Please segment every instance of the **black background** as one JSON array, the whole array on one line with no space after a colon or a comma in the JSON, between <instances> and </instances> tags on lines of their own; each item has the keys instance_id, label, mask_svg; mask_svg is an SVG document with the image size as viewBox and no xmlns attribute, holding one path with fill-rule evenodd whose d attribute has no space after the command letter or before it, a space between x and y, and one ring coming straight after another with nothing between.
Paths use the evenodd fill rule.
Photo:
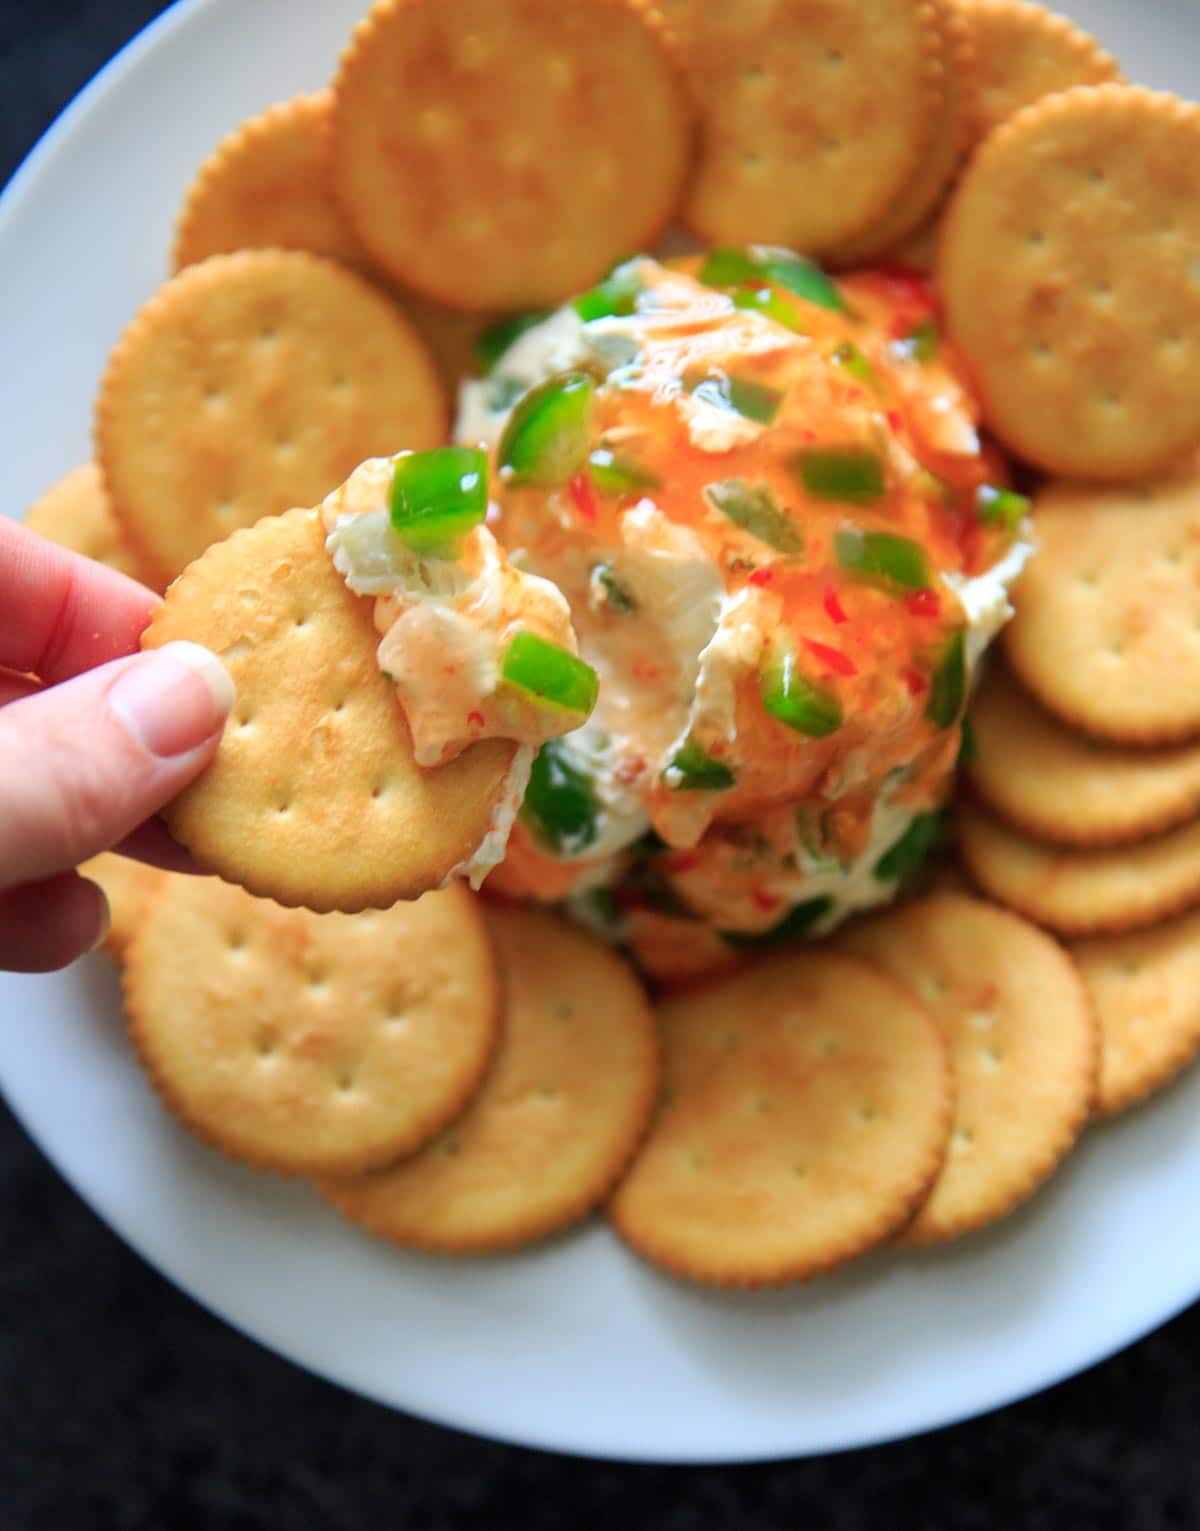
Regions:
<instances>
[{"instance_id":1,"label":"black background","mask_svg":"<svg viewBox=\"0 0 1200 1531\"><path fill-rule=\"evenodd\" d=\"M890 1531L894 1528L1126 1528L1131 1531L1200 1526L1200 1310L1195 1309L1122 1355L1041 1397L933 1436L842 1457L744 1468L672 1469L597 1464L484 1443L382 1410L307 1376L236 1335L168 1286L122 1246L68 1190L0 1106L0 1531L339 1531L483 1527L745 1531L812 1526L837 1531ZM162 7L153 0L0 0L0 183L4 182L60 109L115 51Z\"/></svg>"}]
</instances>

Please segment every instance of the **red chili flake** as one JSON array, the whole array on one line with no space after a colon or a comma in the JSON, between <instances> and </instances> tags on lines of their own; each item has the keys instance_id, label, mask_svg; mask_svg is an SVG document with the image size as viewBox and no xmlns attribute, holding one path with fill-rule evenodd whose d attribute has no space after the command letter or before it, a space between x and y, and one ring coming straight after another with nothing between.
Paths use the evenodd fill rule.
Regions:
<instances>
[{"instance_id":1,"label":"red chili flake","mask_svg":"<svg viewBox=\"0 0 1200 1531\"><path fill-rule=\"evenodd\" d=\"M903 426L903 418L898 410L890 409L886 413L886 417L889 427L896 433L901 433Z\"/></svg>"},{"instance_id":2,"label":"red chili flake","mask_svg":"<svg viewBox=\"0 0 1200 1531\"><path fill-rule=\"evenodd\" d=\"M644 773L646 764L644 759L639 756L631 756L620 760L615 767L613 773L616 780L620 785L628 787L634 784Z\"/></svg>"},{"instance_id":3,"label":"red chili flake","mask_svg":"<svg viewBox=\"0 0 1200 1531\"><path fill-rule=\"evenodd\" d=\"M851 659L840 651L817 641L806 638L802 640L811 653L823 664L830 673L851 678L859 673L857 667Z\"/></svg>"},{"instance_id":4,"label":"red chili flake","mask_svg":"<svg viewBox=\"0 0 1200 1531\"><path fill-rule=\"evenodd\" d=\"M485 719L483 714L477 710L473 710L468 713L467 718L467 723L482 728L485 724Z\"/></svg>"},{"instance_id":5,"label":"red chili flake","mask_svg":"<svg viewBox=\"0 0 1200 1531\"><path fill-rule=\"evenodd\" d=\"M658 680L660 676L660 670L658 666L639 659L632 664L632 672L635 678L642 681L651 682Z\"/></svg>"},{"instance_id":6,"label":"red chili flake","mask_svg":"<svg viewBox=\"0 0 1200 1531\"><path fill-rule=\"evenodd\" d=\"M929 680L911 668L901 671L902 678L910 694L915 697L921 695L929 689Z\"/></svg>"},{"instance_id":7,"label":"red chili flake","mask_svg":"<svg viewBox=\"0 0 1200 1531\"><path fill-rule=\"evenodd\" d=\"M749 584L759 587L763 587L769 584L773 578L773 570L769 567L763 567L755 570L749 577Z\"/></svg>"},{"instance_id":8,"label":"red chili flake","mask_svg":"<svg viewBox=\"0 0 1200 1531\"><path fill-rule=\"evenodd\" d=\"M841 603L838 592L830 585L824 592L823 601L825 612L835 624L842 624L848 621L849 617Z\"/></svg>"},{"instance_id":9,"label":"red chili flake","mask_svg":"<svg viewBox=\"0 0 1200 1531\"><path fill-rule=\"evenodd\" d=\"M931 283L925 275L914 268L899 264L895 264L878 270L871 274L884 292L899 303L924 310L928 314L936 313L937 301Z\"/></svg>"},{"instance_id":10,"label":"red chili flake","mask_svg":"<svg viewBox=\"0 0 1200 1531\"><path fill-rule=\"evenodd\" d=\"M781 906L782 899L763 888L757 887L752 890L752 899L756 907L766 912L773 912Z\"/></svg>"},{"instance_id":11,"label":"red chili flake","mask_svg":"<svg viewBox=\"0 0 1200 1531\"><path fill-rule=\"evenodd\" d=\"M569 479L568 488L574 505L579 515L587 522L594 523L597 517L597 502L594 488L590 479L586 473L578 472Z\"/></svg>"},{"instance_id":12,"label":"red chili flake","mask_svg":"<svg viewBox=\"0 0 1200 1531\"><path fill-rule=\"evenodd\" d=\"M915 617L925 619L938 619L941 609L940 600L936 591L930 588L924 588L906 593L903 604L908 612Z\"/></svg>"}]
</instances>

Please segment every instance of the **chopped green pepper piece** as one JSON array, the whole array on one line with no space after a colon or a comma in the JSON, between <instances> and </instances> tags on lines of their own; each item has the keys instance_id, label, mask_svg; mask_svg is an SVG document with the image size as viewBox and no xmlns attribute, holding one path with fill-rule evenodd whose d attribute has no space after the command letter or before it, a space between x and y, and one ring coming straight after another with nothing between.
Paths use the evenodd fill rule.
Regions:
<instances>
[{"instance_id":1,"label":"chopped green pepper piece","mask_svg":"<svg viewBox=\"0 0 1200 1531\"><path fill-rule=\"evenodd\" d=\"M760 313L792 331L799 331L801 326L797 315L789 302L778 294L769 286L739 288L730 295L735 308L743 310L752 310Z\"/></svg>"},{"instance_id":2,"label":"chopped green pepper piece","mask_svg":"<svg viewBox=\"0 0 1200 1531\"><path fill-rule=\"evenodd\" d=\"M887 533L867 532L854 528L844 528L835 534L834 544L837 561L842 568L861 578L877 581L890 589L917 590L931 587L932 578L924 550L915 541Z\"/></svg>"},{"instance_id":3,"label":"chopped green pepper piece","mask_svg":"<svg viewBox=\"0 0 1200 1531\"><path fill-rule=\"evenodd\" d=\"M947 637L936 661L926 708L926 715L938 728L950 728L956 721L961 711L966 691L965 630L958 628Z\"/></svg>"},{"instance_id":4,"label":"chopped green pepper piece","mask_svg":"<svg viewBox=\"0 0 1200 1531\"><path fill-rule=\"evenodd\" d=\"M516 405L505 426L498 449L498 461L502 470L507 470L509 482L517 486L528 485L551 486L566 482L588 459L590 408L595 386L592 378L584 372L569 372L551 378L525 394Z\"/></svg>"},{"instance_id":5,"label":"chopped green pepper piece","mask_svg":"<svg viewBox=\"0 0 1200 1531\"><path fill-rule=\"evenodd\" d=\"M944 815L934 812L916 816L901 836L879 860L874 869L875 879L885 882L908 881L921 867L939 842Z\"/></svg>"},{"instance_id":6,"label":"chopped green pepper piece","mask_svg":"<svg viewBox=\"0 0 1200 1531\"><path fill-rule=\"evenodd\" d=\"M709 252L698 274L699 281L705 285L715 287L733 286L760 281L764 274L762 264L744 250L731 248L719 248Z\"/></svg>"},{"instance_id":7,"label":"chopped green pepper piece","mask_svg":"<svg viewBox=\"0 0 1200 1531\"><path fill-rule=\"evenodd\" d=\"M575 299L573 305L578 315L586 322L610 316L626 317L635 312L637 299L644 289L636 258L618 264L600 283Z\"/></svg>"},{"instance_id":8,"label":"chopped green pepper piece","mask_svg":"<svg viewBox=\"0 0 1200 1531\"><path fill-rule=\"evenodd\" d=\"M521 812L522 819L545 846L559 854L575 854L594 843L598 830L599 807L591 776L572 760L561 739L551 739L543 745L534 760Z\"/></svg>"},{"instance_id":9,"label":"chopped green pepper piece","mask_svg":"<svg viewBox=\"0 0 1200 1531\"><path fill-rule=\"evenodd\" d=\"M831 912L834 906L830 896L819 896L794 906L777 924L762 932L722 931L721 935L728 944L742 948L774 947L797 939L809 933L814 926Z\"/></svg>"},{"instance_id":10,"label":"chopped green pepper piece","mask_svg":"<svg viewBox=\"0 0 1200 1531\"><path fill-rule=\"evenodd\" d=\"M661 481L657 476L626 459L619 458L608 448L598 448L591 452L588 458L588 472L595 487L603 493L620 496L646 489L659 487Z\"/></svg>"},{"instance_id":11,"label":"chopped green pepper piece","mask_svg":"<svg viewBox=\"0 0 1200 1531\"><path fill-rule=\"evenodd\" d=\"M784 647L772 657L760 675L760 695L764 709L768 714L795 731L810 737L823 738L834 732L843 724L843 711L841 703L835 694L810 682L799 672L794 652Z\"/></svg>"},{"instance_id":12,"label":"chopped green pepper piece","mask_svg":"<svg viewBox=\"0 0 1200 1531\"><path fill-rule=\"evenodd\" d=\"M730 376L718 368L710 371L688 370L682 376L683 384L698 397L721 408L725 408L763 425L770 425L774 421L784 396L783 391L750 379Z\"/></svg>"},{"instance_id":13,"label":"chopped green pepper piece","mask_svg":"<svg viewBox=\"0 0 1200 1531\"><path fill-rule=\"evenodd\" d=\"M677 783L671 783L679 790L704 790L715 791L728 789L735 784L735 775L728 766L712 757L690 736L675 752L668 763L668 769L678 773L682 779Z\"/></svg>"},{"instance_id":14,"label":"chopped green pepper piece","mask_svg":"<svg viewBox=\"0 0 1200 1531\"><path fill-rule=\"evenodd\" d=\"M500 666L503 680L545 705L586 716L594 706L598 691L598 678L593 668L563 648L527 631L519 631L509 643Z\"/></svg>"},{"instance_id":15,"label":"chopped green pepper piece","mask_svg":"<svg viewBox=\"0 0 1200 1531\"><path fill-rule=\"evenodd\" d=\"M610 564L600 564L593 569L591 577L602 588L604 604L611 610L621 614L634 614L638 609L638 603L632 591L617 575Z\"/></svg>"},{"instance_id":16,"label":"chopped green pepper piece","mask_svg":"<svg viewBox=\"0 0 1200 1531\"><path fill-rule=\"evenodd\" d=\"M976 512L978 519L986 524L1002 526L1007 532L1015 531L1020 522L1030 511L1031 503L1028 497L1008 489L989 485L979 487L976 496Z\"/></svg>"},{"instance_id":17,"label":"chopped green pepper piece","mask_svg":"<svg viewBox=\"0 0 1200 1531\"><path fill-rule=\"evenodd\" d=\"M883 462L879 454L869 449L810 448L799 452L794 460L806 492L818 498L864 504L882 496L886 489Z\"/></svg>"},{"instance_id":18,"label":"chopped green pepper piece","mask_svg":"<svg viewBox=\"0 0 1200 1531\"><path fill-rule=\"evenodd\" d=\"M730 479L709 484L704 491L706 497L716 510L738 526L770 547L789 555L798 555L803 552L803 537L786 515L767 486L740 479Z\"/></svg>"},{"instance_id":19,"label":"chopped green pepper piece","mask_svg":"<svg viewBox=\"0 0 1200 1531\"><path fill-rule=\"evenodd\" d=\"M394 465L390 496L390 523L401 540L414 551L435 556L455 556L457 541L485 519L487 508L487 456L480 448L442 447L399 456Z\"/></svg>"},{"instance_id":20,"label":"chopped green pepper piece","mask_svg":"<svg viewBox=\"0 0 1200 1531\"><path fill-rule=\"evenodd\" d=\"M846 306L836 285L822 269L811 261L797 256L778 256L767 259L763 264L764 273L769 279L812 304L829 309L842 310Z\"/></svg>"},{"instance_id":21,"label":"chopped green pepper piece","mask_svg":"<svg viewBox=\"0 0 1200 1531\"><path fill-rule=\"evenodd\" d=\"M978 757L978 743L977 734L971 718L968 716L963 718L961 726L960 745L956 762L957 767L962 767L973 763Z\"/></svg>"},{"instance_id":22,"label":"chopped green pepper piece","mask_svg":"<svg viewBox=\"0 0 1200 1531\"><path fill-rule=\"evenodd\" d=\"M509 316L482 330L474 341L474 356L481 373L485 376L491 374L500 359L512 344L525 332L543 321L547 316L547 310Z\"/></svg>"},{"instance_id":23,"label":"chopped green pepper piece","mask_svg":"<svg viewBox=\"0 0 1200 1531\"><path fill-rule=\"evenodd\" d=\"M899 343L898 349L905 355L922 363L928 363L936 359L940 346L940 333L935 320L928 319L917 324Z\"/></svg>"},{"instance_id":24,"label":"chopped green pepper piece","mask_svg":"<svg viewBox=\"0 0 1200 1531\"><path fill-rule=\"evenodd\" d=\"M859 347L852 342L847 341L839 344L833 352L833 361L858 381L876 392L881 390L881 381L873 366Z\"/></svg>"}]
</instances>

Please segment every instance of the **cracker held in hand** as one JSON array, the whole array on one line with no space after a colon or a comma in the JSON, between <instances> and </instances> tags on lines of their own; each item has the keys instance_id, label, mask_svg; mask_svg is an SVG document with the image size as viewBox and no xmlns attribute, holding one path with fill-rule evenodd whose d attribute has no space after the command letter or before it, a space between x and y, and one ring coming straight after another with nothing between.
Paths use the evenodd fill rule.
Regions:
<instances>
[{"instance_id":1,"label":"cracker held in hand","mask_svg":"<svg viewBox=\"0 0 1200 1531\"><path fill-rule=\"evenodd\" d=\"M99 469L93 462L74 468L48 489L28 510L24 522L28 529L55 543L136 579L146 580L140 560L129 546L114 512Z\"/></svg>"},{"instance_id":2,"label":"cracker held in hand","mask_svg":"<svg viewBox=\"0 0 1200 1531\"><path fill-rule=\"evenodd\" d=\"M1048 485L1037 497L1034 514L1038 552L1024 572L1014 594L1015 616L1004 633L1008 657L1019 678L1053 713L1099 737L1137 745L1168 744L1200 734L1200 464L1194 460L1157 482L1107 489L1065 483Z\"/></svg>"},{"instance_id":3,"label":"cracker held in hand","mask_svg":"<svg viewBox=\"0 0 1200 1531\"><path fill-rule=\"evenodd\" d=\"M101 386L96 409L97 451L116 513L129 537L164 584L212 543L266 515L316 503L366 457L437 445L446 429L446 404L432 363L414 332L395 306L357 275L330 262L299 251L262 250L215 256L173 278L146 304L116 344Z\"/></svg>"},{"instance_id":4,"label":"cracker held in hand","mask_svg":"<svg viewBox=\"0 0 1200 1531\"><path fill-rule=\"evenodd\" d=\"M485 909L500 961L505 1006L502 1036L490 1074L464 1114L419 1154L379 1173L323 1182L319 1189L349 1218L393 1242L449 1253L475 1253L531 1242L582 1218L603 1198L626 1165L650 1118L658 1085L658 1045L652 1013L631 970L610 948L558 917L536 910L496 904Z\"/></svg>"},{"instance_id":5,"label":"cracker held in hand","mask_svg":"<svg viewBox=\"0 0 1200 1531\"><path fill-rule=\"evenodd\" d=\"M1150 840L1110 849L1080 850L1054 846L1030 838L973 806L962 805L957 814L958 849L973 879L987 894L1063 936L1131 930L1157 922L1200 901L1200 820Z\"/></svg>"},{"instance_id":6,"label":"cracker held in hand","mask_svg":"<svg viewBox=\"0 0 1200 1531\"><path fill-rule=\"evenodd\" d=\"M1019 0L960 0L973 36L978 62L978 86L973 132L976 139L983 138L1020 109L1048 95L1082 85L1095 85L1120 80L1118 63L1090 35L1064 17L1041 5Z\"/></svg>"},{"instance_id":7,"label":"cracker held in hand","mask_svg":"<svg viewBox=\"0 0 1200 1531\"><path fill-rule=\"evenodd\" d=\"M1103 744L1068 727L1044 710L1001 666L990 669L970 711L976 747L965 774L988 807L1032 837L1085 848L1128 843L1172 828L1200 812L1200 743L1153 751Z\"/></svg>"},{"instance_id":8,"label":"cracker held in hand","mask_svg":"<svg viewBox=\"0 0 1200 1531\"><path fill-rule=\"evenodd\" d=\"M190 186L177 223L172 265L176 271L213 255L242 249L274 247L303 250L352 266L363 264L364 256L339 209L327 179L327 141L331 101L328 91L280 102L247 121L225 139L202 166Z\"/></svg>"},{"instance_id":9,"label":"cracker held in hand","mask_svg":"<svg viewBox=\"0 0 1200 1531\"><path fill-rule=\"evenodd\" d=\"M417 897L450 876L479 846L504 808L505 786L516 748L510 741L482 741L445 766L425 771L414 764L410 735L395 691L378 668L372 604L349 591L324 548L324 530L317 511L297 510L262 521L211 548L173 584L142 639L148 649L185 636L220 654L237 687L237 701L213 764L163 811L169 828L205 868L283 904L349 912Z\"/></svg>"},{"instance_id":10,"label":"cracker held in hand","mask_svg":"<svg viewBox=\"0 0 1200 1531\"><path fill-rule=\"evenodd\" d=\"M174 877L151 902L127 954L124 988L131 1033L142 1062L165 1102L182 1121L231 1156L288 1174L348 1173L384 1164L419 1147L458 1114L483 1075L497 1033L499 993L490 943L471 894L457 887L385 911L351 916L285 909L212 878Z\"/></svg>"},{"instance_id":11,"label":"cracker held in hand","mask_svg":"<svg viewBox=\"0 0 1200 1531\"><path fill-rule=\"evenodd\" d=\"M1054 94L1024 109L987 139L968 167L945 215L937 265L948 331L964 352L980 392L988 425L1017 455L1050 472L1099 479L1122 479L1159 470L1200 439L1200 270L1200 105L1125 85L1103 85Z\"/></svg>"},{"instance_id":12,"label":"cracker held in hand","mask_svg":"<svg viewBox=\"0 0 1200 1531\"><path fill-rule=\"evenodd\" d=\"M638 0L380 0L356 30L334 83L333 178L347 217L377 264L400 283L461 309L526 308L552 304L595 282L630 251L652 246L669 223L680 199L692 131L686 98L654 14Z\"/></svg>"},{"instance_id":13,"label":"cracker held in hand","mask_svg":"<svg viewBox=\"0 0 1200 1531\"><path fill-rule=\"evenodd\" d=\"M892 980L865 964L823 951L802 950L769 959L747 971L669 1000L660 1009L665 1051L665 1097L648 1139L610 1204L613 1225L636 1251L678 1275L726 1286L751 1286L804 1278L850 1259L897 1231L924 1200L945 1159L953 1085L945 1045L929 1013Z\"/></svg>"},{"instance_id":14,"label":"cracker held in hand","mask_svg":"<svg viewBox=\"0 0 1200 1531\"><path fill-rule=\"evenodd\" d=\"M1097 1109L1107 1115L1128 1108L1164 1085L1192 1060L1200 1048L1200 913L1194 912L1159 926L1132 934L1088 939L1073 946L1071 951L1090 994L1101 1028L1101 1065Z\"/></svg>"},{"instance_id":15,"label":"cracker held in hand","mask_svg":"<svg viewBox=\"0 0 1200 1531\"><path fill-rule=\"evenodd\" d=\"M1003 1217L1038 1188L1072 1147L1087 1120L1095 1088L1098 1056L1097 1030L1081 980L1068 956L1049 936L1013 914L969 897L943 895L924 898L852 926L838 936L838 948L880 966L927 1004L945 1034L953 1057L957 1099L947 1161L929 1198L902 1235L901 1243L919 1246L959 1236Z\"/></svg>"},{"instance_id":16,"label":"cracker held in hand","mask_svg":"<svg viewBox=\"0 0 1200 1531\"><path fill-rule=\"evenodd\" d=\"M703 0L665 0L661 7L684 55L701 118L700 160L684 213L686 223L700 238L716 244L777 243L811 254L831 254L872 227L902 193L934 135L942 98L941 36L938 7L926 0L882 0L869 6L850 0L815 7L800 0L778 0L770 5L718 4Z\"/></svg>"}]
</instances>

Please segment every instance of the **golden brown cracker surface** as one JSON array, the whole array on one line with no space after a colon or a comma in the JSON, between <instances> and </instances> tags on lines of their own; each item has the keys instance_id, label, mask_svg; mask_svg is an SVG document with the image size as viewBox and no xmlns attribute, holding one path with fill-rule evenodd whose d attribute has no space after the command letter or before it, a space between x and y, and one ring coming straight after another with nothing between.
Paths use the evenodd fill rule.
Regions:
<instances>
[{"instance_id":1,"label":"golden brown cracker surface","mask_svg":"<svg viewBox=\"0 0 1200 1531\"><path fill-rule=\"evenodd\" d=\"M129 546L114 512L98 466L88 462L70 471L49 488L27 511L24 523L28 529L60 545L136 579L146 580L141 561Z\"/></svg>"},{"instance_id":2,"label":"golden brown cracker surface","mask_svg":"<svg viewBox=\"0 0 1200 1531\"><path fill-rule=\"evenodd\" d=\"M710 4L703 0L662 0L661 8L681 48L700 117L700 156L683 216L698 237L715 244L779 243L809 254L830 254L874 225L910 181L935 130L942 94L941 32L937 7L929 0L872 0L865 4L777 0L756 4Z\"/></svg>"},{"instance_id":3,"label":"golden brown cracker surface","mask_svg":"<svg viewBox=\"0 0 1200 1531\"><path fill-rule=\"evenodd\" d=\"M476 1253L531 1242L580 1219L599 1203L625 1167L649 1120L658 1085L658 1044L652 1013L631 970L612 949L554 914L492 902L485 913L495 941L504 987L504 1027L492 1071L463 1115L417 1155L381 1172L323 1182L319 1188L346 1216L393 1242L449 1253Z\"/></svg>"},{"instance_id":4,"label":"golden brown cracker surface","mask_svg":"<svg viewBox=\"0 0 1200 1531\"><path fill-rule=\"evenodd\" d=\"M447 401L424 347L398 309L357 274L301 251L257 250L215 256L176 275L145 305L123 334L109 360L96 405L97 452L117 515L129 537L165 583L206 547L261 517L316 503L366 457L437 445L446 432Z\"/></svg>"},{"instance_id":5,"label":"golden brown cracker surface","mask_svg":"<svg viewBox=\"0 0 1200 1531\"><path fill-rule=\"evenodd\" d=\"M378 667L371 601L350 592L326 552L319 513L300 509L258 523L211 548L173 584L142 639L145 648L188 637L221 656L237 687L237 700L214 761L164 812L169 828L202 865L264 897L321 911L384 907L437 886L481 843L499 806L516 747L509 741L482 741L445 766L423 771L413 763L411 741L398 698Z\"/></svg>"},{"instance_id":6,"label":"golden brown cracker surface","mask_svg":"<svg viewBox=\"0 0 1200 1531\"><path fill-rule=\"evenodd\" d=\"M986 140L967 168L944 217L937 268L949 334L961 346L978 386L989 428L1018 455L1050 473L1120 480L1160 469L1200 439L1200 268L1200 106L1134 86L1106 85L1055 93L1018 113Z\"/></svg>"},{"instance_id":7,"label":"golden brown cracker surface","mask_svg":"<svg viewBox=\"0 0 1200 1531\"><path fill-rule=\"evenodd\" d=\"M1005 634L1005 648L1015 672L1044 705L1070 723L1111 741L1147 745L1172 743L1200 733L1200 462L1192 460L1157 480L1111 488L1051 482L1035 497L1034 524L1038 548L1013 592L1015 615Z\"/></svg>"},{"instance_id":8,"label":"golden brown cracker surface","mask_svg":"<svg viewBox=\"0 0 1200 1531\"><path fill-rule=\"evenodd\" d=\"M1093 1003L1101 1031L1101 1062L1097 1108L1103 1114L1116 1113L1138 1102L1167 1083L1192 1060L1200 1046L1200 913L1193 912L1150 929L1124 935L1094 937L1074 944L1071 949Z\"/></svg>"},{"instance_id":9,"label":"golden brown cracker surface","mask_svg":"<svg viewBox=\"0 0 1200 1531\"><path fill-rule=\"evenodd\" d=\"M277 248L304 250L350 266L362 266L365 257L341 213L328 182L328 135L331 101L328 91L281 101L247 121L225 138L201 167L188 190L177 221L172 263L175 271L214 255L249 248Z\"/></svg>"},{"instance_id":10,"label":"golden brown cracker surface","mask_svg":"<svg viewBox=\"0 0 1200 1531\"><path fill-rule=\"evenodd\" d=\"M1153 750L1107 745L1069 727L1041 707L1013 678L1006 666L992 666L970 709L977 749L966 769L967 778L988 807L1031 836L1067 845L1100 846L1128 843L1173 827L1200 813L1200 744Z\"/></svg>"},{"instance_id":11,"label":"golden brown cracker surface","mask_svg":"<svg viewBox=\"0 0 1200 1531\"><path fill-rule=\"evenodd\" d=\"M959 851L973 879L990 896L1063 936L1131 930L1157 922L1200 901L1200 821L1195 821L1150 840L1109 849L1082 850L1055 846L1028 837L970 804L961 804L956 817Z\"/></svg>"},{"instance_id":12,"label":"golden brown cracker surface","mask_svg":"<svg viewBox=\"0 0 1200 1531\"><path fill-rule=\"evenodd\" d=\"M680 1276L721 1285L752 1286L807 1277L850 1259L897 1231L923 1201L945 1158L953 1088L946 1047L931 1016L894 981L863 963L812 948L772 957L739 974L669 1000L659 1008L665 1051L664 1097L650 1135L609 1206L614 1227L637 1252Z\"/></svg>"},{"instance_id":13,"label":"golden brown cracker surface","mask_svg":"<svg viewBox=\"0 0 1200 1531\"><path fill-rule=\"evenodd\" d=\"M283 908L213 878L175 877L150 902L128 951L124 983L131 1033L141 1060L166 1104L188 1126L233 1157L288 1174L350 1173L409 1154L442 1129L461 1109L483 1075L495 1039L500 1000L488 935L470 894L457 887L388 910L349 916Z\"/></svg>"},{"instance_id":14,"label":"golden brown cracker surface","mask_svg":"<svg viewBox=\"0 0 1200 1531\"><path fill-rule=\"evenodd\" d=\"M554 303L599 280L619 258L655 243L678 207L692 131L687 99L654 14L639 0L479 0L379 0L354 32L334 83L333 176L347 218L380 267L405 286L460 309L532 308Z\"/></svg>"},{"instance_id":15,"label":"golden brown cracker surface","mask_svg":"<svg viewBox=\"0 0 1200 1531\"><path fill-rule=\"evenodd\" d=\"M104 949L117 963L122 963L130 942L140 925L148 901L170 874L124 855L108 852L90 859L78 868L80 875L99 885L104 893L109 907L110 923L103 944Z\"/></svg>"},{"instance_id":16,"label":"golden brown cracker surface","mask_svg":"<svg viewBox=\"0 0 1200 1531\"><path fill-rule=\"evenodd\" d=\"M904 1244L923 1245L955 1237L1001 1218L1036 1190L1071 1148L1087 1120L1095 1090L1098 1052L1097 1028L1081 981L1069 957L1049 936L1016 915L972 898L946 894L923 898L847 927L837 938L838 948L883 968L928 1006L950 1043L956 1086L954 1120L946 1163L927 1201L901 1235Z\"/></svg>"},{"instance_id":17,"label":"golden brown cracker surface","mask_svg":"<svg viewBox=\"0 0 1200 1531\"><path fill-rule=\"evenodd\" d=\"M1045 6L1021 0L960 0L973 36L978 62L978 86L972 131L978 141L1022 108L1048 95L1081 85L1096 85L1120 80L1118 63L1085 30Z\"/></svg>"}]
</instances>

